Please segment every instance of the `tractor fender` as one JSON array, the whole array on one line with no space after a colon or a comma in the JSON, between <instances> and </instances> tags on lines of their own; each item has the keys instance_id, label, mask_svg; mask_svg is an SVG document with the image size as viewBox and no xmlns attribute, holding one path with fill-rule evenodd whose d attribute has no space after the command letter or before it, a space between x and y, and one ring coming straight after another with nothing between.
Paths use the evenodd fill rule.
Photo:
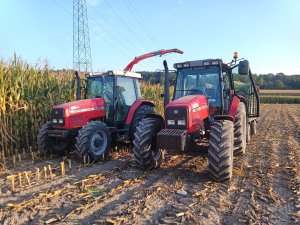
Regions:
<instances>
[{"instance_id":1,"label":"tractor fender","mask_svg":"<svg viewBox=\"0 0 300 225\"><path fill-rule=\"evenodd\" d=\"M146 118L156 118L160 120L161 129L163 129L165 124L165 120L164 119L161 115L157 114L146 114Z\"/></svg>"},{"instance_id":2,"label":"tractor fender","mask_svg":"<svg viewBox=\"0 0 300 225\"><path fill-rule=\"evenodd\" d=\"M132 121L135 111L137 110L139 106L144 105L148 105L154 107L155 107L154 103L152 101L146 100L142 100L138 99L140 100L136 100L131 107L128 113L125 123L126 125L130 125Z\"/></svg>"},{"instance_id":3,"label":"tractor fender","mask_svg":"<svg viewBox=\"0 0 300 225\"><path fill-rule=\"evenodd\" d=\"M228 120L234 122L234 118L230 115L217 115L212 118L215 120Z\"/></svg>"},{"instance_id":4,"label":"tractor fender","mask_svg":"<svg viewBox=\"0 0 300 225\"><path fill-rule=\"evenodd\" d=\"M237 113L239 102L240 104L241 98L237 96L233 96L233 97L230 103L229 110L229 115L234 119L231 121L235 122L235 118Z\"/></svg>"}]
</instances>

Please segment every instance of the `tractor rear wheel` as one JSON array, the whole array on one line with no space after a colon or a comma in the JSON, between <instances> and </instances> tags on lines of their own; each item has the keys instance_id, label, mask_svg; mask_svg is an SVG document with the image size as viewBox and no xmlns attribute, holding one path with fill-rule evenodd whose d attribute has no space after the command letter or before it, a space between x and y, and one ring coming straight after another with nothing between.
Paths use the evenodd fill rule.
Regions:
<instances>
[{"instance_id":1,"label":"tractor rear wheel","mask_svg":"<svg viewBox=\"0 0 300 225\"><path fill-rule=\"evenodd\" d=\"M246 113L245 104L241 102L240 102L238 106L238 108L234 126L234 154L237 155L241 155L245 154L246 149L247 129Z\"/></svg>"},{"instance_id":2,"label":"tractor rear wheel","mask_svg":"<svg viewBox=\"0 0 300 225\"><path fill-rule=\"evenodd\" d=\"M100 121L93 121L88 123L80 129L78 135L76 139L77 139L75 146L76 146L76 154L83 159L87 155L91 161L98 161L108 154L110 147L111 139L111 135L107 125Z\"/></svg>"},{"instance_id":3,"label":"tractor rear wheel","mask_svg":"<svg viewBox=\"0 0 300 225\"><path fill-rule=\"evenodd\" d=\"M52 123L53 122L49 121L47 123L43 125L39 131L37 138L38 149L39 149L41 153L45 154L49 153L54 154L63 154L65 151L69 146L69 140L65 139L61 139L52 137L49 137L48 132L48 131L52 129Z\"/></svg>"},{"instance_id":4,"label":"tractor rear wheel","mask_svg":"<svg viewBox=\"0 0 300 225\"><path fill-rule=\"evenodd\" d=\"M146 118L141 121L137 127L134 135L135 139L133 141L133 151L136 164L143 169L148 170L154 169L159 167L162 163L163 159L163 153L161 149L157 149L157 134L161 129L161 121L156 118Z\"/></svg>"},{"instance_id":5,"label":"tractor rear wheel","mask_svg":"<svg viewBox=\"0 0 300 225\"><path fill-rule=\"evenodd\" d=\"M208 159L208 169L210 177L215 180L219 182L221 181L230 180L232 176L233 164L233 151L234 139L233 126L233 122L229 121L214 121L211 126L210 136L209 140Z\"/></svg>"},{"instance_id":6,"label":"tractor rear wheel","mask_svg":"<svg viewBox=\"0 0 300 225\"><path fill-rule=\"evenodd\" d=\"M251 121L250 125L251 135L255 135L257 131L257 124L256 120L252 120L254 121Z\"/></svg>"},{"instance_id":7,"label":"tractor rear wheel","mask_svg":"<svg viewBox=\"0 0 300 225\"><path fill-rule=\"evenodd\" d=\"M139 123L142 119L146 118L147 114L155 114L154 108L148 105L142 105L138 107L134 114L132 122L130 128L130 137L132 141L134 138L134 134L136 130L136 128L139 124Z\"/></svg>"}]
</instances>

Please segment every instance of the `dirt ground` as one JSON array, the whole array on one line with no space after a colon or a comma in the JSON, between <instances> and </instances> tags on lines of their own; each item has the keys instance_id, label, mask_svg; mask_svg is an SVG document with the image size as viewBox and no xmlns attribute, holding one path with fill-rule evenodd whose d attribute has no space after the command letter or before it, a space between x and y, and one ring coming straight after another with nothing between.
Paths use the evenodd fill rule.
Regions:
<instances>
[{"instance_id":1,"label":"dirt ground","mask_svg":"<svg viewBox=\"0 0 300 225\"><path fill-rule=\"evenodd\" d=\"M112 152L110 159L95 165L82 165L73 161L69 169L68 160L73 156L66 158L58 157L50 159L39 158L32 164L30 160L26 163L22 162L20 166L8 166L8 170L0 171L0 224L153 224L300 224L300 105L261 105L261 115L258 125L258 132L247 146L247 152L245 156L234 159L234 178L228 183L217 183L210 180L207 171L207 153L203 151L194 151L182 154L167 154L164 165L158 170L145 172L133 167L131 152L122 151ZM11 192L11 183L7 176L24 171L28 171L29 184L27 178L22 176L22 188L16 176L15 181L15 191ZM59 165L64 159L66 166L66 174L62 177ZM44 166L49 168L51 164L52 178L48 168L46 180L43 170ZM40 177L38 182L36 169L40 168Z\"/></svg>"}]
</instances>

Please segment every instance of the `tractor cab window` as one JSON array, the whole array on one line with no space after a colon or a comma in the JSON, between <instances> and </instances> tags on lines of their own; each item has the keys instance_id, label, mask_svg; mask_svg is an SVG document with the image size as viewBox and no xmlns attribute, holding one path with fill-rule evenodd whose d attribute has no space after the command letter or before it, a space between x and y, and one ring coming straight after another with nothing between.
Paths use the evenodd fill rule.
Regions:
<instances>
[{"instance_id":1,"label":"tractor cab window","mask_svg":"<svg viewBox=\"0 0 300 225\"><path fill-rule=\"evenodd\" d=\"M176 88L174 94L174 100L184 96L191 95L195 95L204 94L207 98L210 106L219 108L221 106L220 83L220 66L211 66L209 67L202 67L186 68L178 70L177 74L176 83Z\"/></svg>"},{"instance_id":2,"label":"tractor cab window","mask_svg":"<svg viewBox=\"0 0 300 225\"><path fill-rule=\"evenodd\" d=\"M136 94L135 86L134 83L134 79L129 77L122 77L118 76L117 78L116 89L117 110L116 119L117 125L121 126L124 125L128 112L130 108L136 100L137 99Z\"/></svg>"},{"instance_id":3,"label":"tractor cab window","mask_svg":"<svg viewBox=\"0 0 300 225\"><path fill-rule=\"evenodd\" d=\"M141 98L141 93L140 84L138 79L134 79L134 80L136 87L137 99L141 99L142 97Z\"/></svg>"},{"instance_id":4,"label":"tractor cab window","mask_svg":"<svg viewBox=\"0 0 300 225\"><path fill-rule=\"evenodd\" d=\"M227 71L222 73L222 87L223 93L224 105L224 109L227 113L229 109L229 105L231 101L231 99L232 97L230 93L231 89L231 86L229 76L230 76L228 72Z\"/></svg>"},{"instance_id":5,"label":"tractor cab window","mask_svg":"<svg viewBox=\"0 0 300 225\"><path fill-rule=\"evenodd\" d=\"M234 84L235 95L241 96L244 100L245 104L246 102L247 113L249 116L256 115L257 113L257 103L258 101L255 95L254 89L254 85L251 80L249 74L247 75L242 75L238 73L238 67L236 67L232 69L232 73Z\"/></svg>"},{"instance_id":6,"label":"tractor cab window","mask_svg":"<svg viewBox=\"0 0 300 225\"><path fill-rule=\"evenodd\" d=\"M87 83L87 89L86 98L89 99L95 98L99 98L103 97L103 86L102 77L91 77L93 78L88 78Z\"/></svg>"}]
</instances>

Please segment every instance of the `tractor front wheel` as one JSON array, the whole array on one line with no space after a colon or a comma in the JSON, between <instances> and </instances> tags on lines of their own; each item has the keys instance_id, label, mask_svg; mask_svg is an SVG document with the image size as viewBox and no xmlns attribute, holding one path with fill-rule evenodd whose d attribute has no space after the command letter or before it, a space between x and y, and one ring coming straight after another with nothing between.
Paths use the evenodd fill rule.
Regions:
<instances>
[{"instance_id":1,"label":"tractor front wheel","mask_svg":"<svg viewBox=\"0 0 300 225\"><path fill-rule=\"evenodd\" d=\"M247 129L247 122L245 104L241 102L240 102L238 106L238 108L234 126L234 154L237 155L241 155L245 154L246 149Z\"/></svg>"},{"instance_id":2,"label":"tractor front wheel","mask_svg":"<svg viewBox=\"0 0 300 225\"><path fill-rule=\"evenodd\" d=\"M52 129L52 123L53 122L49 121L47 123L42 126L38 133L37 138L38 149L39 149L41 153L45 154L49 153L54 154L63 154L65 151L69 146L69 140L65 139L56 138L52 137L49 137L48 132L49 131Z\"/></svg>"},{"instance_id":3,"label":"tractor front wheel","mask_svg":"<svg viewBox=\"0 0 300 225\"><path fill-rule=\"evenodd\" d=\"M157 134L161 129L161 121L156 118L144 118L139 124L136 129L135 135L135 139L133 141L133 151L136 164L140 167L145 170L149 170L158 168L162 164L163 158L163 153L161 149L157 149Z\"/></svg>"},{"instance_id":4,"label":"tractor front wheel","mask_svg":"<svg viewBox=\"0 0 300 225\"><path fill-rule=\"evenodd\" d=\"M86 155L87 156L89 157L91 161L98 161L108 154L110 148L111 138L110 132L108 128L103 122L97 121L93 121L88 123L80 129L77 137L75 147L76 145L76 154L83 159Z\"/></svg>"},{"instance_id":5,"label":"tractor front wheel","mask_svg":"<svg viewBox=\"0 0 300 225\"><path fill-rule=\"evenodd\" d=\"M133 141L134 137L134 134L136 130L136 128L139 124L139 122L143 119L147 117L147 114L155 114L154 108L152 106L146 105L140 105L135 112L131 123L130 130L130 137Z\"/></svg>"},{"instance_id":6,"label":"tractor front wheel","mask_svg":"<svg viewBox=\"0 0 300 225\"><path fill-rule=\"evenodd\" d=\"M210 177L215 180L219 182L221 181L230 180L232 176L233 164L233 147L234 143L233 124L231 121L216 121L212 123L211 127L209 143L208 156L208 169Z\"/></svg>"}]
</instances>

